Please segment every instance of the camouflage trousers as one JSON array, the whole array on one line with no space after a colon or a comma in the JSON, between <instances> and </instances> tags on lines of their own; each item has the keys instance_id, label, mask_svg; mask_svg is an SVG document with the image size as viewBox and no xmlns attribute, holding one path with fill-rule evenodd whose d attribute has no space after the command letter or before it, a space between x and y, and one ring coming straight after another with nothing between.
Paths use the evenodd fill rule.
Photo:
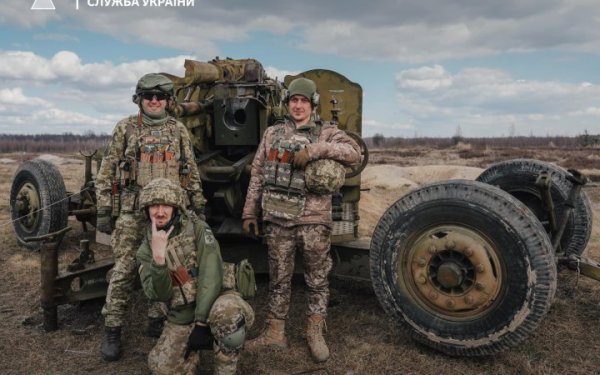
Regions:
<instances>
[{"instance_id":1,"label":"camouflage trousers","mask_svg":"<svg viewBox=\"0 0 600 375\"><path fill-rule=\"evenodd\" d=\"M215 374L235 374L241 350L243 346L243 341L237 345L232 345L228 339L235 333L241 329L245 330L254 324L254 313L250 305L234 292L229 292L217 298L209 313L208 323L215 340L214 348L215 358ZM153 374L196 374L200 365L200 356L198 352L192 352L187 359L184 358L188 338L194 327L195 323L184 325L178 325L167 321L162 334L148 356L148 366Z\"/></svg>"},{"instance_id":2,"label":"camouflage trousers","mask_svg":"<svg viewBox=\"0 0 600 375\"><path fill-rule=\"evenodd\" d=\"M266 238L268 247L269 267L269 286L268 309L269 315L277 319L286 319L288 315L291 295L291 284L294 268L294 261L296 249L300 250L303 256L304 276L308 289L308 307L307 316L316 314L326 316L329 297L329 285L328 276L332 268L332 259L330 253L330 239L331 229L323 225L300 225L292 227L284 227L268 222L266 228Z\"/></svg>"},{"instance_id":3,"label":"camouflage trousers","mask_svg":"<svg viewBox=\"0 0 600 375\"><path fill-rule=\"evenodd\" d=\"M121 327L125 322L125 317L137 274L135 255L141 243L143 233L146 228L143 213L137 212L135 213L121 213L115 224L115 228L111 237L111 243L115 264L112 271L107 292L106 300L102 310L102 314L105 320L105 325L109 327ZM166 306L162 303L155 302L149 304L148 313L148 318L154 318L163 317Z\"/></svg>"}]
</instances>

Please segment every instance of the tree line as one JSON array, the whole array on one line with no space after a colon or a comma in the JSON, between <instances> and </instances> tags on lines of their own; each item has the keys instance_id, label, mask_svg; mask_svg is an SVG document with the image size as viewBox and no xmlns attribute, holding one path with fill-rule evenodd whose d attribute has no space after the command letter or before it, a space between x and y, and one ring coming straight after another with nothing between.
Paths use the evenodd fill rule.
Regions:
<instances>
[{"instance_id":1,"label":"tree line","mask_svg":"<svg viewBox=\"0 0 600 375\"><path fill-rule=\"evenodd\" d=\"M58 135L54 134L21 135L9 134L0 134L0 153L24 152L31 153L39 153L43 152L52 153L66 153L83 151L90 152L97 149L102 151L108 143L110 135L104 134L96 135L92 131L81 135L79 134L66 133Z\"/></svg>"},{"instance_id":2,"label":"tree line","mask_svg":"<svg viewBox=\"0 0 600 375\"><path fill-rule=\"evenodd\" d=\"M467 143L472 147L477 149L494 148L506 148L533 147L538 148L551 147L566 148L589 147L600 147L600 135L591 135L586 131L584 134L572 137L562 136L547 136L543 137L535 136L484 137L476 138L478 137L469 138L458 135L451 137L442 138L418 137L413 138L393 137L389 137L379 134L364 139L368 147L381 148L395 148L428 147L442 149L456 146L460 143Z\"/></svg>"}]
</instances>

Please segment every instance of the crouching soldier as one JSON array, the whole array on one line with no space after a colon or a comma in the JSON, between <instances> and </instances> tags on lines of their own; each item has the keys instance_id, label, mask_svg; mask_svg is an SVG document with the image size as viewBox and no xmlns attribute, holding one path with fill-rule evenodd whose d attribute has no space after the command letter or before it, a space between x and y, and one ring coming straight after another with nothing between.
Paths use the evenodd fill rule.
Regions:
<instances>
[{"instance_id":1,"label":"crouching soldier","mask_svg":"<svg viewBox=\"0 0 600 375\"><path fill-rule=\"evenodd\" d=\"M215 350L215 374L235 374L241 350L244 344L247 327L251 327L254 320L254 311L235 291L223 289L223 265L219 246L208 225L200 220L193 221L186 215L187 196L179 185L167 179L160 178L152 181L140 193L140 206L148 220L142 243L136 255L141 264L140 274L144 291L150 300L166 302L169 307L164 331L149 354L148 363L150 370L155 374L196 374L199 364L199 350Z\"/></svg>"}]
</instances>

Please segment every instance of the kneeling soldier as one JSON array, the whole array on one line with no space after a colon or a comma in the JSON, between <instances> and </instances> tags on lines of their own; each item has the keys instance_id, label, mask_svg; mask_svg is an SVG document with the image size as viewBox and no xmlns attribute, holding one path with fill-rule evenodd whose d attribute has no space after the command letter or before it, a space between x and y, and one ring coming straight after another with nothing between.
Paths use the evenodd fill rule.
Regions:
<instances>
[{"instance_id":1,"label":"kneeling soldier","mask_svg":"<svg viewBox=\"0 0 600 375\"><path fill-rule=\"evenodd\" d=\"M167 302L169 309L163 333L149 354L148 365L154 374L195 374L199 365L199 350L215 350L215 374L235 374L240 353L245 340L246 328L254 323L254 311L234 290L223 290L223 265L219 246L208 225L200 220L191 220L185 210L187 197L181 187L169 180L160 178L149 183L140 193L140 207L144 211L149 222L143 241L136 255L141 264L140 274L144 291L150 300Z\"/></svg>"}]
</instances>

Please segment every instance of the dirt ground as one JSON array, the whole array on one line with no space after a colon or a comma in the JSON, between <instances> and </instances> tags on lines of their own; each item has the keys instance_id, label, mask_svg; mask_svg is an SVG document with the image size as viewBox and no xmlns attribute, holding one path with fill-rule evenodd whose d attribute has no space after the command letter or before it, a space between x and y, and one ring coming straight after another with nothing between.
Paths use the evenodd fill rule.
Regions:
<instances>
[{"instance_id":1,"label":"dirt ground","mask_svg":"<svg viewBox=\"0 0 600 375\"><path fill-rule=\"evenodd\" d=\"M436 374L443 373L478 374L502 374L597 373L600 366L600 307L600 284L570 271L562 271L559 276L559 284L554 304L536 331L519 346L498 355L478 358L452 358L415 343L403 328L397 326L386 317L369 285L332 279L332 300L329 312L327 337L331 352L331 359L324 364L314 364L311 360L303 336L306 289L301 279L295 280L291 314L287 330L291 346L288 350L265 350L243 353L240 369L242 374ZM143 335L146 306L140 291L136 292L129 314L130 325L124 331L124 356L117 363L104 363L100 357L99 348L102 335L101 301L74 306L66 305L59 308L59 331L45 333L41 328L42 317L39 301L39 254L18 247L10 220L9 195L12 179L20 161L37 155L0 154L0 264L4 271L0 275L0 374L99 374L114 373L147 374L146 356L155 341ZM370 164L362 174L361 219L360 234L369 235L381 214L390 204L409 191L426 182L457 178L473 179L493 162L520 157L531 157L556 163L567 168L580 168L596 179L600 174L600 150L563 150L552 148L541 150L487 150L476 152L460 148L437 150L423 148L407 150L375 150L371 152ZM78 155L44 156L54 162L63 175L69 192L79 191L83 176L83 162ZM61 269L77 255L80 227L76 221L71 221L75 229L66 235L60 255ZM257 312L258 322L249 335L255 336L262 326L267 289L266 278L259 278L258 295L252 303ZM596 218L585 255L600 262L600 224ZM600 186L593 182L584 189L591 200L595 218L600 211ZM201 374L212 374L211 353L203 352ZM110 249L101 245L93 245L97 259L110 256Z\"/></svg>"}]
</instances>

